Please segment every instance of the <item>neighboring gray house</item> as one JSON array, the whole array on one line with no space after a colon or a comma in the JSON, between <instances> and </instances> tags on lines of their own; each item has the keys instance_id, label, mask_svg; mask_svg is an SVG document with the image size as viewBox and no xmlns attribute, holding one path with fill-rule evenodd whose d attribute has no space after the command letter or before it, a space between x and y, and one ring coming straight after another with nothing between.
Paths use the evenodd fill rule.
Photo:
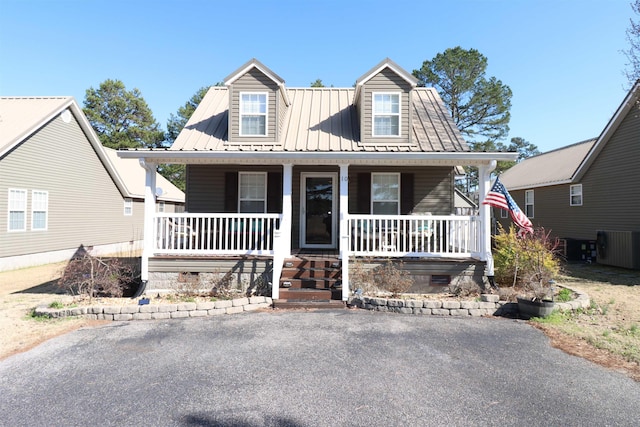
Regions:
<instances>
[{"instance_id":1,"label":"neighboring gray house","mask_svg":"<svg viewBox=\"0 0 640 427\"><path fill-rule=\"evenodd\" d=\"M215 276L230 272L247 287L266 285L275 300L346 300L350 294L349 269L358 258L372 265L388 258L403 259L416 280L416 292L464 278L482 281L487 259L490 255L489 208L481 207L479 215L455 215L454 182L456 166L478 166L481 191L489 191L489 175L497 160L515 160L517 153L480 153L469 149L435 89L417 87L417 79L387 58L358 79L354 88L286 88L283 79L254 58L224 79L225 87L211 87L177 139L169 150L132 150L118 152L124 158L139 158L152 169L158 162L187 164L186 210L185 214L160 214L153 212L153 180L148 176L143 277L153 289L173 286L176 281L197 280L215 285Z\"/></svg>"},{"instance_id":2,"label":"neighboring gray house","mask_svg":"<svg viewBox=\"0 0 640 427\"><path fill-rule=\"evenodd\" d=\"M640 270L640 81L635 84L598 138L581 142L527 159L502 174L500 178L514 199L531 220L534 226L542 226L555 236L562 239L569 259L595 260L599 263ZM497 208L495 212L505 227L510 223Z\"/></svg>"},{"instance_id":3,"label":"neighboring gray house","mask_svg":"<svg viewBox=\"0 0 640 427\"><path fill-rule=\"evenodd\" d=\"M94 254L132 254L141 249L143 229L144 170L137 160L119 159L114 150L104 148L73 97L1 97L0 102L0 271L10 270L69 259L80 247L91 248ZM183 211L184 193L158 175L157 181L164 191L158 199L158 208L167 212Z\"/></svg>"}]
</instances>

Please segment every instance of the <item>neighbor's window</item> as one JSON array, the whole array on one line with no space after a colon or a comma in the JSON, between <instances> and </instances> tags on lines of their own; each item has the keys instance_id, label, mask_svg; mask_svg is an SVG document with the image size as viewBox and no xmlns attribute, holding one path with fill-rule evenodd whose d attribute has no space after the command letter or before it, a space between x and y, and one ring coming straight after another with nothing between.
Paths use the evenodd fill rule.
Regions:
<instances>
[{"instance_id":1,"label":"neighbor's window","mask_svg":"<svg viewBox=\"0 0 640 427\"><path fill-rule=\"evenodd\" d=\"M389 215L398 215L400 210L400 173L373 173L371 181L372 182L371 195L372 204L371 207L372 214Z\"/></svg>"},{"instance_id":2,"label":"neighbor's window","mask_svg":"<svg viewBox=\"0 0 640 427\"><path fill-rule=\"evenodd\" d=\"M532 218L534 217L534 190L527 190L525 193L525 213L527 217Z\"/></svg>"},{"instance_id":3,"label":"neighbor's window","mask_svg":"<svg viewBox=\"0 0 640 427\"><path fill-rule=\"evenodd\" d=\"M164 213L165 211L165 202L163 201L159 201L158 204L158 212L160 213Z\"/></svg>"},{"instance_id":4,"label":"neighbor's window","mask_svg":"<svg viewBox=\"0 0 640 427\"><path fill-rule=\"evenodd\" d=\"M240 93L240 127L239 134L242 136L267 136L267 93Z\"/></svg>"},{"instance_id":5,"label":"neighbor's window","mask_svg":"<svg viewBox=\"0 0 640 427\"><path fill-rule=\"evenodd\" d=\"M579 184L575 185L571 185L570 188L570 206L580 206L583 204L582 189L582 184Z\"/></svg>"},{"instance_id":6,"label":"neighbor's window","mask_svg":"<svg viewBox=\"0 0 640 427\"><path fill-rule=\"evenodd\" d=\"M239 213L266 213L266 206L267 172L239 172Z\"/></svg>"},{"instance_id":7,"label":"neighbor's window","mask_svg":"<svg viewBox=\"0 0 640 427\"><path fill-rule=\"evenodd\" d=\"M47 230L48 218L48 192L44 191L32 190L32 230Z\"/></svg>"},{"instance_id":8,"label":"neighbor's window","mask_svg":"<svg viewBox=\"0 0 640 427\"><path fill-rule=\"evenodd\" d=\"M8 189L8 231L26 231L26 216L27 194L27 190L19 189Z\"/></svg>"},{"instance_id":9,"label":"neighbor's window","mask_svg":"<svg viewBox=\"0 0 640 427\"><path fill-rule=\"evenodd\" d=\"M133 200L130 198L125 198L124 201L124 214L125 216L129 216L133 215Z\"/></svg>"},{"instance_id":10,"label":"neighbor's window","mask_svg":"<svg viewBox=\"0 0 640 427\"><path fill-rule=\"evenodd\" d=\"M373 136L400 136L400 93L373 93Z\"/></svg>"}]
</instances>

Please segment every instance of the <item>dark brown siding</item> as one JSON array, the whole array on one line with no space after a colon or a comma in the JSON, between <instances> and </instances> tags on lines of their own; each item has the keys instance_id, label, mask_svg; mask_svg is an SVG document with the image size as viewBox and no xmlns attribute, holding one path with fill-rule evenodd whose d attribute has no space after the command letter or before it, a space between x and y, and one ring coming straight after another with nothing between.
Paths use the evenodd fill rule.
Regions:
<instances>
[{"instance_id":1,"label":"dark brown siding","mask_svg":"<svg viewBox=\"0 0 640 427\"><path fill-rule=\"evenodd\" d=\"M640 231L640 173L638 169L640 162L640 112L633 108L614 133L582 179L583 206L570 206L570 184L535 188L535 217L531 220L535 226L543 226L557 237L584 240L595 240L597 230ZM524 189L510 192L516 202L524 210ZM500 221L507 226L512 222L508 219ZM495 210L495 214L499 215L499 210Z\"/></svg>"}]
</instances>

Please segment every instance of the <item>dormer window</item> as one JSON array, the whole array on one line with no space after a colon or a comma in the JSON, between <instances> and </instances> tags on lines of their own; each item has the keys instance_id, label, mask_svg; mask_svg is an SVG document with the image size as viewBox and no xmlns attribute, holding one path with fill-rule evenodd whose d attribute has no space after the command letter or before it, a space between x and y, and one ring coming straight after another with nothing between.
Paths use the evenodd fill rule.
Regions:
<instances>
[{"instance_id":1,"label":"dormer window","mask_svg":"<svg viewBox=\"0 0 640 427\"><path fill-rule=\"evenodd\" d=\"M385 136L400 136L400 93L373 93L373 123L372 136L376 137Z\"/></svg>"},{"instance_id":2,"label":"dormer window","mask_svg":"<svg viewBox=\"0 0 640 427\"><path fill-rule=\"evenodd\" d=\"M244 92L240 94L240 136L267 136L267 112L268 94L265 92Z\"/></svg>"}]
</instances>

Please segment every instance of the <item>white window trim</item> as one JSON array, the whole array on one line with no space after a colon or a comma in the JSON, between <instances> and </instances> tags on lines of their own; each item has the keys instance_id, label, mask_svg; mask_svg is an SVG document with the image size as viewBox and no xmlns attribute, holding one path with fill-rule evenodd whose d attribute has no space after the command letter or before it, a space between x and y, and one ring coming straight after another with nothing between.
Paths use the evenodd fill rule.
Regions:
<instances>
[{"instance_id":1,"label":"white window trim","mask_svg":"<svg viewBox=\"0 0 640 427\"><path fill-rule=\"evenodd\" d=\"M583 204L583 197L582 184L576 184L570 186L570 206L582 206ZM573 197L579 195L580 197L580 203L573 203ZM579 189L579 193L574 193L574 189Z\"/></svg>"},{"instance_id":2,"label":"white window trim","mask_svg":"<svg viewBox=\"0 0 640 427\"><path fill-rule=\"evenodd\" d=\"M371 185L370 194L371 192L370 211L373 215L374 197L374 193L373 189L374 181L374 176L387 175L392 175L397 177L398 187L398 196L397 200L391 200L393 199L385 200L375 200L376 203L381 202L397 202L397 210L396 215L400 215L401 193L401 180L400 173L371 173Z\"/></svg>"},{"instance_id":3,"label":"white window trim","mask_svg":"<svg viewBox=\"0 0 640 427\"><path fill-rule=\"evenodd\" d=\"M268 176L267 172L256 172L242 171L238 173L238 197L237 212L241 214L241 201L262 201L264 205L263 213L267 213L267 197L268 181L267 183ZM242 175L264 175L264 191L262 199L241 199L241 193Z\"/></svg>"},{"instance_id":4,"label":"white window trim","mask_svg":"<svg viewBox=\"0 0 640 427\"><path fill-rule=\"evenodd\" d=\"M158 212L160 213L164 213L165 211L165 202L163 201L158 201Z\"/></svg>"},{"instance_id":5,"label":"white window trim","mask_svg":"<svg viewBox=\"0 0 640 427\"><path fill-rule=\"evenodd\" d=\"M239 100L238 109L239 113L238 130L239 136L248 137L256 137L260 138L267 137L269 133L269 122L268 118L269 108L269 92L250 91L245 92L239 92ZM242 99L244 95L265 95L265 113L243 114L242 109L243 103ZM263 135L255 134L243 134L242 119L244 115L251 116L260 116L264 115L265 119L265 132Z\"/></svg>"},{"instance_id":6,"label":"white window trim","mask_svg":"<svg viewBox=\"0 0 640 427\"><path fill-rule=\"evenodd\" d=\"M31 209L31 227L32 231L48 231L48 203L49 195L48 191L40 190L32 190ZM45 215L45 222L43 228L35 228L35 213L44 211ZM44 203L44 209L42 210L36 209L36 193L43 194L45 198Z\"/></svg>"},{"instance_id":7,"label":"white window trim","mask_svg":"<svg viewBox=\"0 0 640 427\"><path fill-rule=\"evenodd\" d=\"M397 138L401 137L402 131L401 132L402 124L402 92L372 92L371 105L371 131L372 137L385 138ZM398 116L398 135L377 135L375 132L375 120L376 116ZM375 109L375 99L376 95L398 95L398 113L380 113L376 114Z\"/></svg>"},{"instance_id":8,"label":"white window trim","mask_svg":"<svg viewBox=\"0 0 640 427\"><path fill-rule=\"evenodd\" d=\"M123 210L124 216L132 216L133 214L133 199L131 198L124 198L124 208Z\"/></svg>"},{"instance_id":9,"label":"white window trim","mask_svg":"<svg viewBox=\"0 0 640 427\"><path fill-rule=\"evenodd\" d=\"M500 214L500 218L504 219L509 218L509 215L507 210L499 208Z\"/></svg>"},{"instance_id":10,"label":"white window trim","mask_svg":"<svg viewBox=\"0 0 640 427\"><path fill-rule=\"evenodd\" d=\"M28 194L26 189L8 188L7 211L7 232L22 232L26 231L26 227L27 207L28 199L27 201ZM24 212L24 216L22 228L18 229L11 229L10 212L12 211L20 211ZM17 206L12 205L11 193L13 192L19 192L24 194L24 202L23 206L15 207ZM15 199L13 202L15 203Z\"/></svg>"},{"instance_id":11,"label":"white window trim","mask_svg":"<svg viewBox=\"0 0 640 427\"><path fill-rule=\"evenodd\" d=\"M535 211L534 190L526 190L525 193L525 215L529 218L534 218L535 212ZM528 213L529 209L527 209L528 205L532 207L533 214L529 216ZM529 199L528 195L530 194L531 195L530 200L527 199Z\"/></svg>"}]
</instances>

